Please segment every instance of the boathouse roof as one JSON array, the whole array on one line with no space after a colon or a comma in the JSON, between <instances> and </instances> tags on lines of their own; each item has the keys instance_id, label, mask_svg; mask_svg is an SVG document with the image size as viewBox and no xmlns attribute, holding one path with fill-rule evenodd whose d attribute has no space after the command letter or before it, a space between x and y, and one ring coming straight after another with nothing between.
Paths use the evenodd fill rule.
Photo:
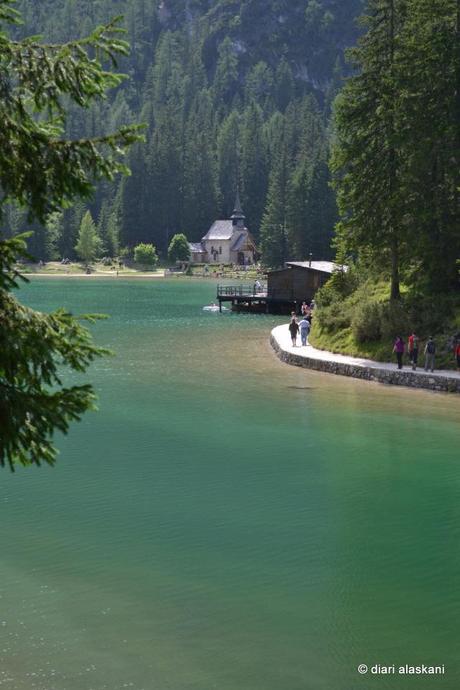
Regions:
<instances>
[{"instance_id":1,"label":"boathouse roof","mask_svg":"<svg viewBox=\"0 0 460 690\"><path fill-rule=\"evenodd\" d=\"M321 272L331 274L336 270L340 270L347 271L348 267L344 265L340 265L333 262L327 261L313 261L297 262L286 262L286 267L297 267L304 268Z\"/></svg>"}]
</instances>

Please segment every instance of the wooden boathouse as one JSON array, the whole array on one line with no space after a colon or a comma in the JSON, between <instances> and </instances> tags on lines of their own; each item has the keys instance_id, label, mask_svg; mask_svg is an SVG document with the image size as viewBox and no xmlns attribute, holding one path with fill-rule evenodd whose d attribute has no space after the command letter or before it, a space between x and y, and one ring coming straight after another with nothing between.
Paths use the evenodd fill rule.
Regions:
<instances>
[{"instance_id":1,"label":"wooden boathouse","mask_svg":"<svg viewBox=\"0 0 460 690\"><path fill-rule=\"evenodd\" d=\"M266 287L259 287L255 285L218 285L217 290L220 311L224 302L230 302L234 311L249 311L263 313L288 314L292 311L298 312L303 301L310 303L318 289L329 279L333 272L338 270L347 271L347 266L339 266L329 261L310 261L306 262L287 262L284 268L268 272Z\"/></svg>"}]
</instances>

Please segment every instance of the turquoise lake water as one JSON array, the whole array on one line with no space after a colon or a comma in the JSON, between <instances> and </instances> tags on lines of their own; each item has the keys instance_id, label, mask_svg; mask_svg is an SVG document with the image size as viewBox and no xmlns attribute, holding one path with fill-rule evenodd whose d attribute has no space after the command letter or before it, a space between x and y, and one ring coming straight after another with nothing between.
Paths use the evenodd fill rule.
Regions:
<instances>
[{"instance_id":1,"label":"turquoise lake water","mask_svg":"<svg viewBox=\"0 0 460 690\"><path fill-rule=\"evenodd\" d=\"M58 442L61 452L57 466L1 472L0 688L11 690L362 690L458 689L460 682L460 424L459 397L387 387L297 369L278 362L270 348L267 336L280 317L204 313L201 308L215 297L214 282L41 279L20 290L22 300L45 311L63 305L76 313L104 312L112 318L94 326L96 341L115 350L116 356L98 361L87 376L99 391L99 413L91 413ZM359 676L357 665L445 664L443 677Z\"/></svg>"}]
</instances>

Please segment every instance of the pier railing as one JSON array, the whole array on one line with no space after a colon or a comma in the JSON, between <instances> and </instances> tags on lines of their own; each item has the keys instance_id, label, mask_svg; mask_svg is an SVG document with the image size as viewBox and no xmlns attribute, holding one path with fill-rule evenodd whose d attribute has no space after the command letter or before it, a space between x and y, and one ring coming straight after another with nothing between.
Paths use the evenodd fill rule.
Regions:
<instances>
[{"instance_id":1,"label":"pier railing","mask_svg":"<svg viewBox=\"0 0 460 690\"><path fill-rule=\"evenodd\" d=\"M217 285L217 297L228 297L261 296L265 297L270 295L270 294L266 286L255 287L254 285Z\"/></svg>"},{"instance_id":2,"label":"pier railing","mask_svg":"<svg viewBox=\"0 0 460 690\"><path fill-rule=\"evenodd\" d=\"M271 288L269 289L264 284L257 288L253 285L243 285L217 285L217 298L222 300L234 298L241 301L245 297L250 297L262 299L266 299L273 301L282 301L293 302L300 301L293 290L280 288L276 289Z\"/></svg>"}]
</instances>

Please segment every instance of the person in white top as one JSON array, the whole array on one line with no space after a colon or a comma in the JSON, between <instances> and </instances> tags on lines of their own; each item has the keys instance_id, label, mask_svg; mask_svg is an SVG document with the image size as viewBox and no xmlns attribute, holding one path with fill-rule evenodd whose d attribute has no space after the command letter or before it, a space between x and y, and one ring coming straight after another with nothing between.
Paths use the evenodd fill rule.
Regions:
<instances>
[{"instance_id":1,"label":"person in white top","mask_svg":"<svg viewBox=\"0 0 460 690\"><path fill-rule=\"evenodd\" d=\"M299 325L301 338L301 342L302 346L306 346L309 344L308 341L308 337L310 332L310 328L311 328L310 324L305 315L301 321L300 321Z\"/></svg>"}]
</instances>

